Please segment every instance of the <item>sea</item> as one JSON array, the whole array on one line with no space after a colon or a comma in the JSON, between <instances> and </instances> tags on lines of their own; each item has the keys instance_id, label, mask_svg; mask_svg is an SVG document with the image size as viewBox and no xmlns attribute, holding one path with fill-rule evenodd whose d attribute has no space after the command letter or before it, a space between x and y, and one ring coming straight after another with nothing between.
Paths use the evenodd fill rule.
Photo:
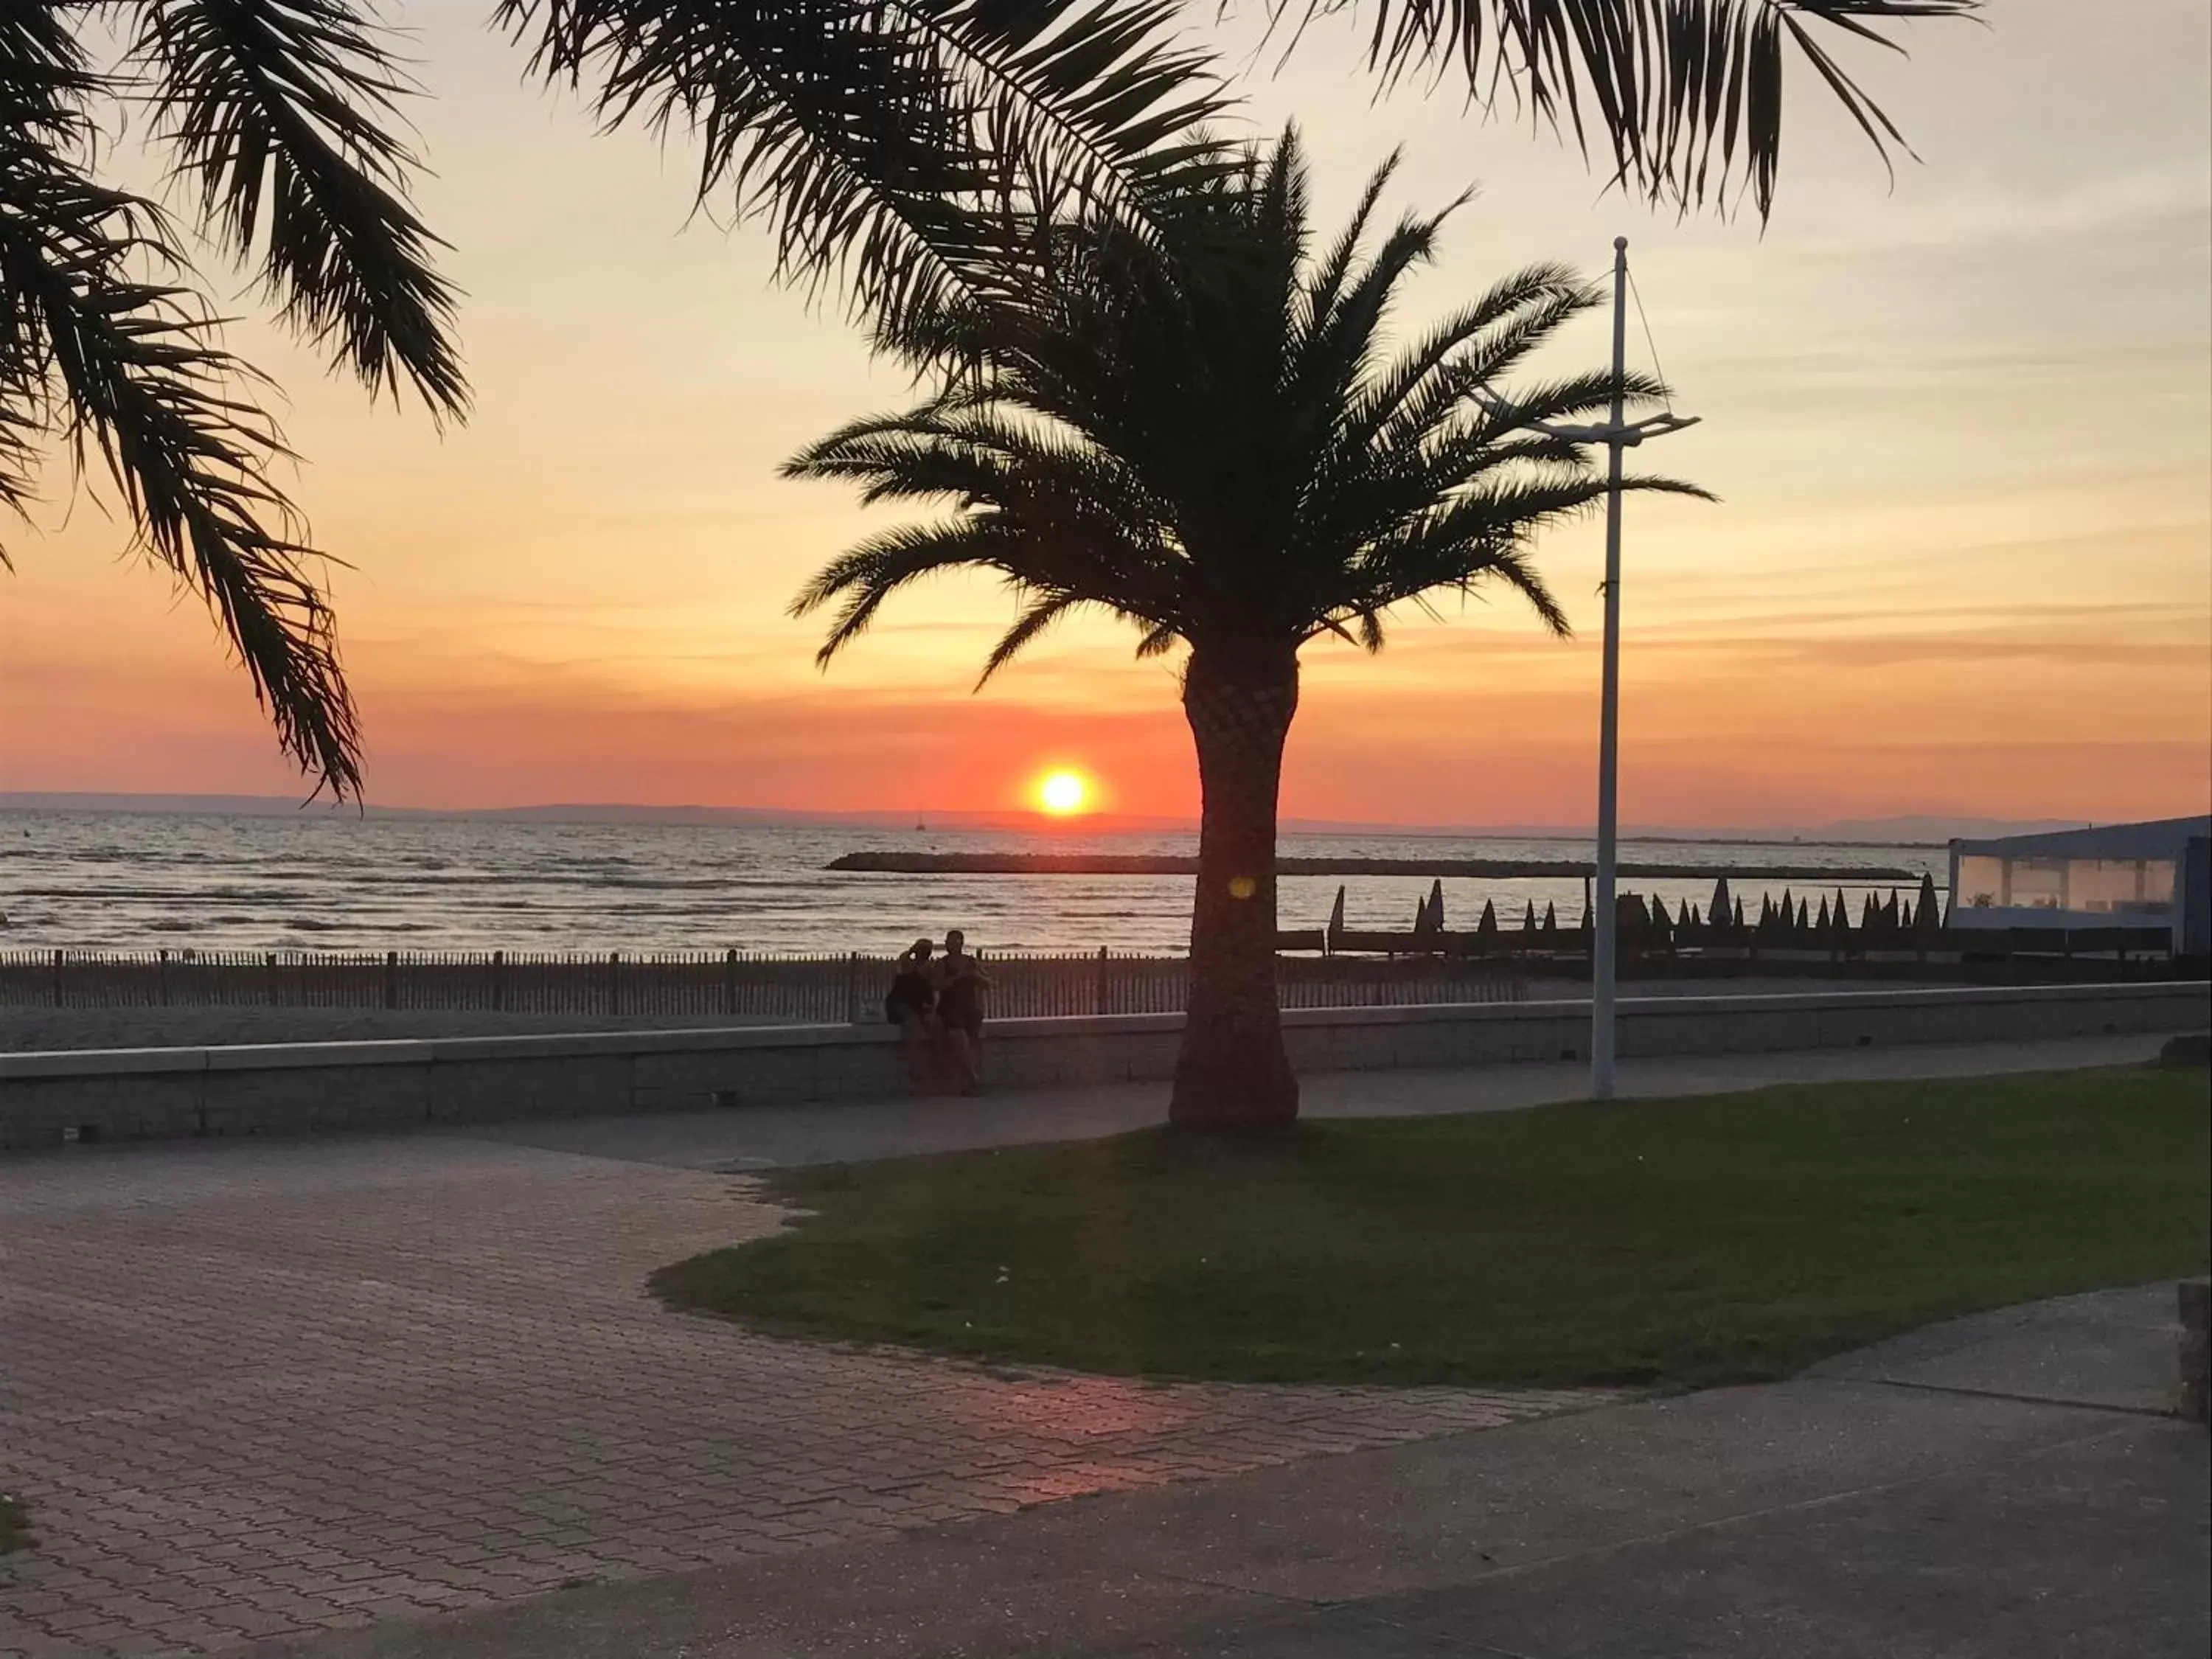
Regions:
<instances>
[{"instance_id":1,"label":"sea","mask_svg":"<svg viewBox=\"0 0 2212 1659\"><path fill-rule=\"evenodd\" d=\"M520 822L457 817L240 816L0 810L0 950L423 951L892 953L917 937L958 927L984 950L1175 954L1188 945L1189 877L879 874L827 870L838 854L856 851L1194 853L1194 835L1037 835L1006 830ZM1704 907L1722 873L1749 908L1790 884L1741 881L1738 872L1762 865L1899 867L1945 878L1941 849L1891 846L1623 841L1622 857L1697 866L1695 878L1625 879L1624 889ZM1591 858L1589 841L1364 834L1283 836L1285 856L1558 860ZM1563 926L1582 915L1583 882L1556 878L1443 878L1447 927L1473 927L1487 900L1506 923L1553 904ZM1345 877L1347 923L1355 927L1406 928L1431 884L1428 877ZM1280 926L1313 928L1327 921L1340 878L1299 876L1281 883ZM1887 878L1843 883L1855 918L1865 892L1887 896Z\"/></svg>"}]
</instances>

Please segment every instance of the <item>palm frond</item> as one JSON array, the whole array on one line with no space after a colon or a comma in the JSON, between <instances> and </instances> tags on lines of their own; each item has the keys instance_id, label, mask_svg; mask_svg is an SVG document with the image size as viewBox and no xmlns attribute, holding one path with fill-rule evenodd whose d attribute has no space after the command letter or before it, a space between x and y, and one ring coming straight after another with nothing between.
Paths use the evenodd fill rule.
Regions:
<instances>
[{"instance_id":1,"label":"palm frond","mask_svg":"<svg viewBox=\"0 0 2212 1659\"><path fill-rule=\"evenodd\" d=\"M1311 607L1304 629L1308 637L1355 616L1373 619L1362 642L1380 648L1382 616L1397 605L1419 603L1438 590L1473 595L1483 580L1501 580L1527 601L1549 630L1562 635L1571 631L1565 614L1533 567L1534 541L1543 530L1589 513L1606 498L1605 477L1588 468L1565 476L1512 473L1501 469L1455 494L1437 498L1425 510L1367 542L1325 580L1317 574L1304 591ZM1625 490L1676 494L1711 501L1710 493L1695 485L1658 475L1632 475L1624 478Z\"/></svg>"},{"instance_id":2,"label":"palm frond","mask_svg":"<svg viewBox=\"0 0 2212 1659\"><path fill-rule=\"evenodd\" d=\"M1747 191L1761 218L1771 212L1780 150L1784 38L1809 64L1884 161L1909 148L1875 100L1836 58L1828 43L1838 36L1902 51L1881 24L1975 15L1982 0L1304 0L1305 15L1362 9L1370 19L1369 59L1390 79L1418 68L1457 68L1476 102L1494 109L1504 93L1538 124L1568 131L1588 154L1593 137L1610 149L1615 179L1650 198L1692 207ZM1295 0L1275 0L1278 12L1291 10Z\"/></svg>"},{"instance_id":3,"label":"palm frond","mask_svg":"<svg viewBox=\"0 0 2212 1659\"><path fill-rule=\"evenodd\" d=\"M995 504L1018 512L1047 499L1057 500L1062 514L1117 517L1133 524L1157 514L1158 502L1147 498L1140 482L1113 455L1045 424L1017 425L986 407L963 408L940 404L907 414L866 418L807 447L780 469L787 478L839 478L862 485L862 503L943 496Z\"/></svg>"},{"instance_id":4,"label":"palm frond","mask_svg":"<svg viewBox=\"0 0 2212 1659\"><path fill-rule=\"evenodd\" d=\"M1074 500L1084 500L1087 486L1112 485L1111 469L1097 467L1088 451L1048 437L994 428L996 423L973 416L951 422L926 413L907 417L878 418L839 432L799 453L780 469L787 477L840 479L860 485L863 505L889 501L949 498L966 507L988 506L1008 510L1045 492Z\"/></svg>"},{"instance_id":5,"label":"palm frond","mask_svg":"<svg viewBox=\"0 0 2212 1659\"><path fill-rule=\"evenodd\" d=\"M1540 264L1504 278L1395 358L1385 358L1388 314L1406 276L1433 252L1438 217L1408 216L1369 255L1356 228L1310 254L1303 152L1294 131L1178 204L1165 249L1110 227L1040 270L1017 303L950 306L936 328L973 331L975 372L911 411L856 422L794 458L787 472L857 484L867 501L949 500L962 516L952 525L891 532L832 561L801 597L801 608L842 603L825 655L854 637L891 592L945 560L993 570L1016 591L1016 617L984 666L987 679L1070 611L1095 606L1139 628L1140 657L1188 641L1197 653L1266 660L1324 631L1379 649L1395 607L1436 611L1436 597L1496 584L1522 594L1547 627L1567 623L1532 563L1534 538L1602 498L1607 484L1589 446L1526 428L1523 419L1564 421L1664 391L1650 375L1571 374L1497 389L1517 406L1508 418L1470 394L1492 374L1516 368L1591 296L1571 271ZM1635 478L1629 488L1691 490L1669 480Z\"/></svg>"},{"instance_id":6,"label":"palm frond","mask_svg":"<svg viewBox=\"0 0 2212 1659\"><path fill-rule=\"evenodd\" d=\"M1305 312L1300 333L1300 345L1322 319L1334 314L1340 298L1355 267L1358 253L1380 199L1402 161L1402 151L1395 149L1370 176L1346 224L1305 284Z\"/></svg>"},{"instance_id":7,"label":"palm frond","mask_svg":"<svg viewBox=\"0 0 2212 1659\"><path fill-rule=\"evenodd\" d=\"M1585 514L1605 500L1607 487L1605 477L1591 470L1572 477L1518 476L1486 478L1437 505L1431 511L1367 547L1350 574L1361 588L1401 599L1419 588L1492 568L1495 560L1530 544L1537 532ZM1711 494L1692 484L1662 477L1632 475L1624 477L1623 489L1634 493L1670 493L1711 501Z\"/></svg>"},{"instance_id":8,"label":"palm frond","mask_svg":"<svg viewBox=\"0 0 2212 1659\"><path fill-rule=\"evenodd\" d=\"M1386 442L1403 442L1428 430L1449 410L1464 404L1470 390L1509 372L1569 319L1596 303L1587 284L1567 266L1544 264L1503 278L1474 302L1446 318L1347 403L1344 441L1362 444L1387 433Z\"/></svg>"},{"instance_id":9,"label":"palm frond","mask_svg":"<svg viewBox=\"0 0 2212 1659\"><path fill-rule=\"evenodd\" d=\"M863 501L952 499L969 512L994 514L1001 536L994 550L1000 569L1034 586L1088 592L1101 603L1152 617L1178 614L1186 571L1175 550L1159 533L1162 506L1115 454L1050 429L1015 424L987 408L933 404L908 416L863 420L811 446L785 464L787 477L839 479L861 485Z\"/></svg>"},{"instance_id":10,"label":"palm frond","mask_svg":"<svg viewBox=\"0 0 2212 1659\"><path fill-rule=\"evenodd\" d=\"M179 174L195 181L202 217L236 255L258 263L264 283L284 318L379 393L409 381L438 416L462 416L469 395L453 331L457 295L431 262L437 241L406 199L417 161L388 128L398 99L410 89L386 41L351 0L143 0L135 58L152 73L156 130L171 145Z\"/></svg>"},{"instance_id":11,"label":"palm frond","mask_svg":"<svg viewBox=\"0 0 2212 1659\"><path fill-rule=\"evenodd\" d=\"M88 181L34 133L18 127L0 138L0 295L5 295L6 400L59 434L83 468L95 449L127 504L146 550L205 599L276 723L284 749L340 797L359 793L357 720L338 660L331 611L304 566L315 554L269 468L289 455L272 421L239 392L258 377L218 343L215 322L196 308L191 288L133 276L135 266L190 276L153 203Z\"/></svg>"},{"instance_id":12,"label":"palm frond","mask_svg":"<svg viewBox=\"0 0 2212 1659\"><path fill-rule=\"evenodd\" d=\"M882 604L899 590L931 574L971 566L1003 568L1011 538L1006 526L986 517L972 516L943 523L897 528L871 538L840 556L809 580L789 605L789 614L800 619L833 601L842 601L816 659L823 666L866 629Z\"/></svg>"},{"instance_id":13,"label":"palm frond","mask_svg":"<svg viewBox=\"0 0 2212 1659\"><path fill-rule=\"evenodd\" d=\"M88 153L94 133L82 104L101 85L64 9L44 4L0 8L0 200L36 194L41 180L70 171L70 158ZM23 514L36 495L36 477L52 416L46 342L39 315L25 295L0 285L0 505ZM5 541L0 538L0 569L13 568Z\"/></svg>"},{"instance_id":14,"label":"palm frond","mask_svg":"<svg viewBox=\"0 0 2212 1659\"><path fill-rule=\"evenodd\" d=\"M17 131L49 146L88 134L89 127L81 100L101 87L102 78L90 68L87 55L71 25L76 21L68 9L55 5L25 4L0 9L0 131Z\"/></svg>"},{"instance_id":15,"label":"palm frond","mask_svg":"<svg viewBox=\"0 0 2212 1659\"><path fill-rule=\"evenodd\" d=\"M1513 589L1533 610L1546 629L1559 638L1572 635L1571 621L1534 566L1526 547L1509 536L1470 546L1442 540L1408 549L1391 581L1368 583L1340 608L1316 618L1312 631L1341 631L1345 623L1357 618L1361 645L1370 653L1380 651L1386 641L1386 617L1400 605L1413 605L1434 620L1439 614L1431 596L1443 591L1475 599L1486 580L1497 580Z\"/></svg>"},{"instance_id":16,"label":"palm frond","mask_svg":"<svg viewBox=\"0 0 2212 1659\"><path fill-rule=\"evenodd\" d=\"M1425 216L1407 214L1385 238L1363 268L1358 270L1324 318L1319 319L1301 345L1304 360L1299 378L1310 392L1340 404L1370 369L1391 300L1407 274L1434 258L1439 232L1447 216L1470 198L1464 195L1440 213Z\"/></svg>"},{"instance_id":17,"label":"palm frond","mask_svg":"<svg viewBox=\"0 0 2212 1659\"><path fill-rule=\"evenodd\" d=\"M1517 423L1520 417L1566 422L1607 410L1614 382L1610 374L1587 374L1500 390L1520 414L1504 416L1470 399L1473 375L1433 375L1365 447L1342 447L1328 456L1326 482L1308 519L1311 532L1320 544L1357 548L1388 539L1427 520L1439 507L1472 488L1511 481L1553 484L1591 479L1592 447L1576 440L1540 434ZM1633 370L1623 377L1626 400L1632 408L1657 399L1664 387L1654 378ZM1333 567L1324 565L1323 583L1335 581Z\"/></svg>"},{"instance_id":18,"label":"palm frond","mask_svg":"<svg viewBox=\"0 0 2212 1659\"><path fill-rule=\"evenodd\" d=\"M1146 629L1135 648L1135 654L1140 659L1164 654L1171 649L1179 636L1176 629L1165 624L1156 624Z\"/></svg>"},{"instance_id":19,"label":"palm frond","mask_svg":"<svg viewBox=\"0 0 2212 1659\"><path fill-rule=\"evenodd\" d=\"M811 287L843 276L860 313L896 323L957 294L996 294L1049 249L1048 228L1078 201L1139 226L1183 176L1202 177L1214 161L1211 143L1186 135L1228 106L1206 54L1178 44L1173 0L501 0L496 16L510 33L532 44L533 68L547 79L585 85L607 125L639 122L698 139L700 203L726 199L773 222L783 273Z\"/></svg>"},{"instance_id":20,"label":"palm frond","mask_svg":"<svg viewBox=\"0 0 2212 1659\"><path fill-rule=\"evenodd\" d=\"M1038 637L1042 636L1068 611L1084 602L1077 597L1063 592L1047 592L1031 599L994 647L975 684L978 690Z\"/></svg>"}]
</instances>

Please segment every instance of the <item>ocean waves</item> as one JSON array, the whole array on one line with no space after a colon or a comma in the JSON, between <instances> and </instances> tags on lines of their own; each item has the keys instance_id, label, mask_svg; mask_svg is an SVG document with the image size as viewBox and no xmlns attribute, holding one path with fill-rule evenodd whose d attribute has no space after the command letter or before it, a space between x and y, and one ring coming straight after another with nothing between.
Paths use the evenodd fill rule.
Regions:
<instances>
[{"instance_id":1,"label":"ocean waves","mask_svg":"<svg viewBox=\"0 0 2212 1659\"><path fill-rule=\"evenodd\" d=\"M860 830L811 828L592 824L437 818L265 817L12 811L0 815L0 947L50 949L638 951L883 952L958 926L986 949L1176 952L1187 941L1190 884L1188 877L833 873L823 866L850 850L1190 852L1191 837ZM1589 856L1586 842L1382 836L1284 838L1284 853L1565 860ZM1443 880L1449 925L1469 925L1488 901L1505 923L1553 905L1564 923L1581 915L1582 883L1555 877ZM1355 927L1405 927L1431 883L1410 877L1355 877L1346 882L1347 920ZM1842 866L1929 867L1926 849L1806 845L1790 848L1790 860ZM1283 927L1320 927L1335 900L1336 878L1292 877L1280 884ZM1774 860L1772 851L1715 843L1669 844L1667 860L1724 872ZM1674 904L1710 899L1711 878L1633 884ZM1844 883L1855 907L1866 886ZM1735 884L1748 907L1760 893Z\"/></svg>"}]
</instances>

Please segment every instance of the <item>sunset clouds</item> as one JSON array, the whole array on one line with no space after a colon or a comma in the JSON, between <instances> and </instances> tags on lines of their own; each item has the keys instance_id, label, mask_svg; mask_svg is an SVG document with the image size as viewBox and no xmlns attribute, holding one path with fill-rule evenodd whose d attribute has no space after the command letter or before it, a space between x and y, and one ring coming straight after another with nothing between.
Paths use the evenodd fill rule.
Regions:
<instances>
[{"instance_id":1,"label":"sunset clouds","mask_svg":"<svg viewBox=\"0 0 2212 1659\"><path fill-rule=\"evenodd\" d=\"M1437 312L1505 267L1557 256L1595 266L1625 231L1662 366L1702 424L1644 459L1714 488L1723 503L1632 502L1627 549L1623 815L1638 823L1783 823L1915 811L2108 818L2202 811L2212 803L2212 43L2201 3L2141 0L2118 19L2062 0L2007 0L1991 26L1913 30L1913 60L1870 72L1925 161L1888 182L1806 76L1797 78L1775 224L1678 222L1608 198L1567 152L1407 94L1375 111L1336 31L1250 88L1258 121L1301 116L1332 217L1383 149L1407 143L1402 201L1433 204L1481 179L1415 299ZM629 137L597 140L580 114L520 85L520 64L459 4L405 7L435 100L415 112L439 175L423 206L453 247L477 416L441 439L418 410L374 410L258 327L234 335L287 386L300 500L345 568L332 574L377 800L431 806L592 800L906 809L1018 806L1046 764L1079 766L1123 812L1189 812L1196 790L1170 665L1131 661L1128 637L1103 624L1072 624L977 696L969 690L1008 602L982 581L918 592L823 675L811 662L817 629L782 614L805 574L875 523L833 488L779 482L775 465L829 426L905 395L836 316L768 288L763 235L686 221L689 160ZM1464 823L1577 823L1590 814L1598 544L1591 526L1558 537L1540 561L1584 637L1550 640L1503 592L1438 626L1411 618L1381 659L1317 647L1291 745L1285 808L1292 816ZM0 586L0 788L283 792L294 783L200 611L118 552L117 525L55 477ZM1601 363L1601 326L1563 347L1553 368Z\"/></svg>"}]
</instances>

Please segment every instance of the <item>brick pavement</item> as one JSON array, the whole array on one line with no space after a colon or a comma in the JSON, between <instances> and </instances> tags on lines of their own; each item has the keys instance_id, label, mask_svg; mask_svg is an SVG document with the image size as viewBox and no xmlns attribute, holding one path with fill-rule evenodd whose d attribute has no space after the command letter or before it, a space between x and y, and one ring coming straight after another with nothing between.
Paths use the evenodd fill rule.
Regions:
<instances>
[{"instance_id":1,"label":"brick pavement","mask_svg":"<svg viewBox=\"0 0 2212 1659\"><path fill-rule=\"evenodd\" d=\"M896 1353L790 1343L664 1311L641 1288L649 1269L775 1227L779 1215L734 1177L460 1139L414 1138L104 1150L0 1163L0 1488L26 1500L39 1541L33 1553L0 1558L0 1657L210 1651L269 1634L355 1626L528 1595L575 1581L635 1577L1106 1492L1188 1480L1518 1420L1595 1402L1598 1393L1155 1385L1059 1374L1005 1375Z\"/></svg>"}]
</instances>

